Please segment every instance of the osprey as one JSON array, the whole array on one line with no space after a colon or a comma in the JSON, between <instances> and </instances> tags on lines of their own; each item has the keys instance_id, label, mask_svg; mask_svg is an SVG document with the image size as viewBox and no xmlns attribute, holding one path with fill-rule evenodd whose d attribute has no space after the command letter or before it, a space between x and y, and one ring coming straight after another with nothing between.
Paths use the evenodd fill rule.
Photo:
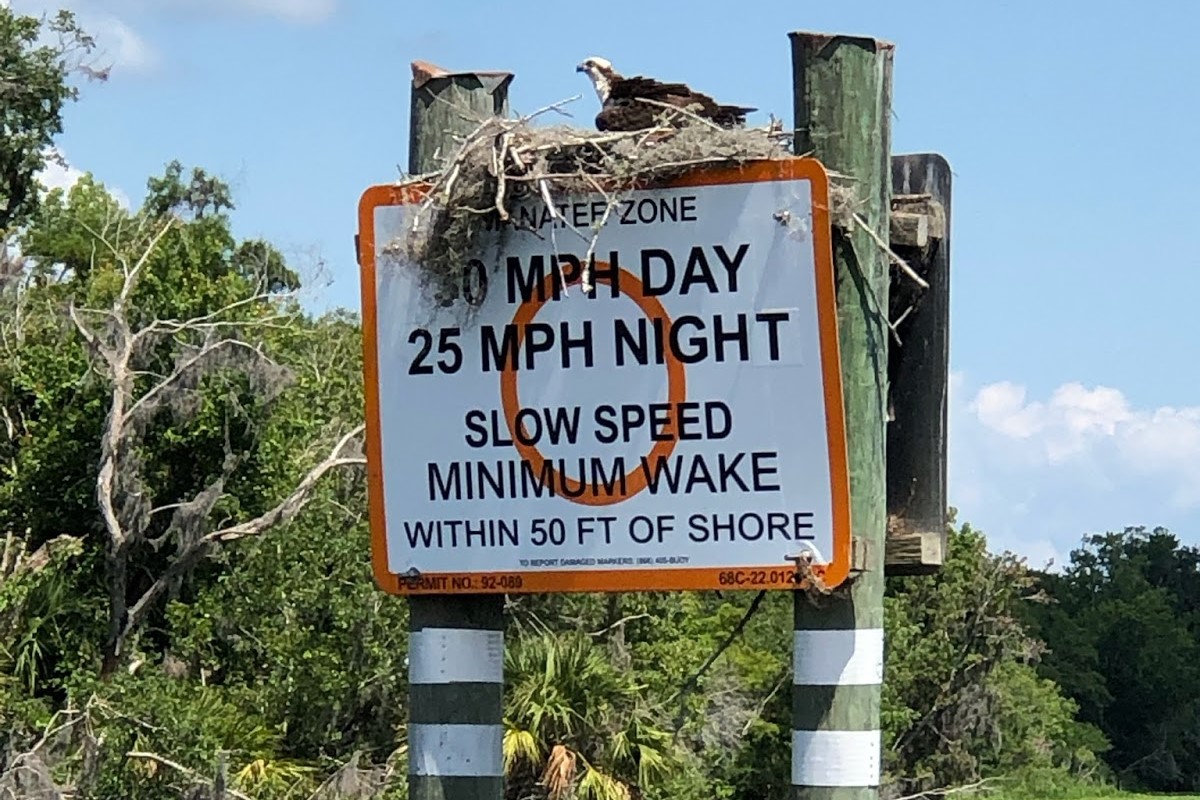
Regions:
<instances>
[{"instance_id":1,"label":"osprey","mask_svg":"<svg viewBox=\"0 0 1200 800\"><path fill-rule=\"evenodd\" d=\"M746 115L758 109L753 108L719 104L709 96L695 91L681 83L666 83L642 76L624 77L615 71L608 60L598 57L589 57L577 66L577 71L586 74L592 83L602 107L595 119L596 128L602 131L622 131L639 130L654 127L665 110L664 105L685 109L724 128L732 128L744 125Z\"/></svg>"}]
</instances>

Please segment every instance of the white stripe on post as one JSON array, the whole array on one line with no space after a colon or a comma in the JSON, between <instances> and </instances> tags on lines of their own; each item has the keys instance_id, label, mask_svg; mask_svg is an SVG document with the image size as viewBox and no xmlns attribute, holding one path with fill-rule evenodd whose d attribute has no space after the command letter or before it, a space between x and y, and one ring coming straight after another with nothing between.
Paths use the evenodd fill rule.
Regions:
<instances>
[{"instance_id":1,"label":"white stripe on post","mask_svg":"<svg viewBox=\"0 0 1200 800\"><path fill-rule=\"evenodd\" d=\"M879 730L869 731L799 731L793 731L792 784L796 786L821 787L873 787L878 785L880 773L881 734Z\"/></svg>"},{"instance_id":2,"label":"white stripe on post","mask_svg":"<svg viewBox=\"0 0 1200 800\"><path fill-rule=\"evenodd\" d=\"M446 628L428 628L410 633L408 671L410 684L485 683L503 683L503 635L502 631Z\"/></svg>"},{"instance_id":3,"label":"white stripe on post","mask_svg":"<svg viewBox=\"0 0 1200 800\"><path fill-rule=\"evenodd\" d=\"M503 777L502 745L503 725L409 724L409 774L420 776L455 777Z\"/></svg>"},{"instance_id":4,"label":"white stripe on post","mask_svg":"<svg viewBox=\"0 0 1200 800\"><path fill-rule=\"evenodd\" d=\"M880 629L846 629L842 630L794 630L794 686L824 686L873 685L882 683L884 658L884 631Z\"/></svg>"}]
</instances>

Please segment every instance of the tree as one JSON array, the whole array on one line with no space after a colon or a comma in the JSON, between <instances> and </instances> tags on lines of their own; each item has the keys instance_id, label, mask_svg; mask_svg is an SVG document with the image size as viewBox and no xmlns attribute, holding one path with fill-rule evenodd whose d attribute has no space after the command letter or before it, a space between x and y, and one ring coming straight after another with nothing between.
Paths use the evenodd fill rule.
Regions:
<instances>
[{"instance_id":1,"label":"tree","mask_svg":"<svg viewBox=\"0 0 1200 800\"><path fill-rule=\"evenodd\" d=\"M540 795L552 800L622 800L630 797L630 790L651 786L667 772L674 757L670 735L656 727L653 718L638 698L643 688L632 674L619 669L586 632L576 630L568 633L532 633L513 642L505 652L506 692L506 726L503 749L508 777L507 796L517 799ZM540 793L530 795L531 783L540 786Z\"/></svg>"},{"instance_id":2,"label":"tree","mask_svg":"<svg viewBox=\"0 0 1200 800\"><path fill-rule=\"evenodd\" d=\"M290 383L290 372L271 358L269 336L296 324L301 312L287 287L296 281L273 250L262 243L236 243L229 231L227 186L197 170L189 187L182 184L178 165L172 164L162 179L151 179L148 199L135 214L121 210L101 188L85 181L66 198L55 192L21 241L31 275L47 284L25 303L44 302L66 314L84 347L79 353L89 378L92 409L84 427L100 423L83 449L93 448L94 473L90 474L96 517L104 536L104 576L108 608L101 675L110 676L126 655L126 644L212 549L239 539L257 536L299 514L326 473L365 462L355 444L361 425L340 434L280 498L247 501L229 490L252 469L260 446L256 426Z\"/></svg>"},{"instance_id":3,"label":"tree","mask_svg":"<svg viewBox=\"0 0 1200 800\"><path fill-rule=\"evenodd\" d=\"M1032 573L1014 555L988 553L985 536L968 525L950 531L948 561L936 576L891 579L885 604L887 647L883 695L886 769L905 794L975 781L981 777L1038 767L1084 770L1095 764L1094 752L1105 748L1105 741L1092 727L1075 723L1076 706L1050 681L1038 679L1036 668L1045 646L1022 621L1023 608L1042 602Z\"/></svg>"},{"instance_id":4,"label":"tree","mask_svg":"<svg viewBox=\"0 0 1200 800\"><path fill-rule=\"evenodd\" d=\"M1079 705L1081 718L1099 727L1113 741L1108 764L1127 782L1154 790L1195 792L1200 785L1200 695L1200 549L1184 546L1167 529L1135 527L1088 537L1075 549L1062 573L1040 575L1040 582L1053 603L1029 609L1029 620L1050 648L1042 666L1042 675L1058 683Z\"/></svg>"},{"instance_id":5,"label":"tree","mask_svg":"<svg viewBox=\"0 0 1200 800\"><path fill-rule=\"evenodd\" d=\"M6 234L21 225L35 210L38 200L36 175L55 154L49 151L55 136L62 131L62 113L65 103L76 99L79 91L67 83L70 74L78 71L93 77L104 77L107 73L96 71L82 61L93 50L95 41L78 26L72 13L64 10L49 20L19 15L5 4L0 6L0 235ZM51 34L53 43L38 43L43 34Z\"/></svg>"}]
</instances>

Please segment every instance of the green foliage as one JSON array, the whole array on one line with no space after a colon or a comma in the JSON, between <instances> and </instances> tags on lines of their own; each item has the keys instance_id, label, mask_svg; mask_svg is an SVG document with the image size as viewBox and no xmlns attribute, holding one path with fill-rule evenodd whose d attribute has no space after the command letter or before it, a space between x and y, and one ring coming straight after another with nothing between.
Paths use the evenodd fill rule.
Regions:
<instances>
[{"instance_id":1,"label":"green foliage","mask_svg":"<svg viewBox=\"0 0 1200 800\"><path fill-rule=\"evenodd\" d=\"M103 737L76 737L74 754L55 754L59 776L101 796L156 797L211 779L217 751L227 750L231 783L260 797L289 797L352 757L369 766L388 760L402 731L406 607L376 591L370 574L362 481L359 473L331 473L313 490L307 512L277 530L185 563L180 557L205 530L263 514L291 490L304 470L327 450L330 434L351 428L361 417L361 342L357 320L342 313L311 319L279 292L296 286L295 276L266 242L238 242L230 232L228 189L198 169L185 184L180 166L172 163L138 210L125 211L87 175L68 192L52 191L20 238L24 273L0 295L9 313L0 316L0 407L9 426L0 441L0 531L24 531L34 549L70 530L74 557L47 565L31 577L0 584L0 619L11 633L0 653L0 718L11 723L14 748L35 740L54 710L79 709L86 697L100 698L87 714ZM88 330L107 336L122 319L147 343L131 357L136 376L124 407L127 411L173 373L172 398L125 431L114 488L127 584L114 583L112 531L97 507L98 468L118 380L104 349L121 340L88 344ZM127 642L118 668L97 679L115 609L129 608L162 575L174 575ZM177 370L215 334L271 359L266 372L247 372L237 361L209 363L192 374ZM43 501L46 486L57 487L55 504ZM125 755L143 748L162 759ZM161 214L177 215L168 228Z\"/></svg>"},{"instance_id":2,"label":"green foliage","mask_svg":"<svg viewBox=\"0 0 1200 800\"><path fill-rule=\"evenodd\" d=\"M1033 577L1015 557L988 553L984 536L967 525L950 533L948 560L937 576L893 580L886 602L887 659L884 698L885 766L892 779L912 792L974 781L982 775L1029 768L1066 766L1085 770L1094 764L1094 752L1105 744L1096 731L1075 721L1075 706L1052 682L1038 679L1035 669L1043 648L1018 620L1022 607L1037 600Z\"/></svg>"},{"instance_id":3,"label":"green foliage","mask_svg":"<svg viewBox=\"0 0 1200 800\"><path fill-rule=\"evenodd\" d=\"M407 707L404 676L407 614L404 602L380 594L373 584L365 557L370 548L364 524L354 525L346 536L329 536L326 532L347 527L331 490L328 502L319 502L303 520L261 540L250 543L224 564L225 575L201 589L192 603L173 603L168 616L171 641L170 660L192 677L255 688L255 707L282 730L281 753L337 762L361 748L383 759L392 750Z\"/></svg>"},{"instance_id":4,"label":"green foliage","mask_svg":"<svg viewBox=\"0 0 1200 800\"><path fill-rule=\"evenodd\" d=\"M89 176L23 210L20 270L0 287L0 529L10 543L0 573L0 743L80 798L201 797L221 774L232 789L255 798L405 797L407 605L376 590L371 575L364 485L357 469L329 472L294 505L279 505L338 435L362 421L361 326L352 314L307 315L291 295L298 276L270 244L233 235L233 195L219 177L173 162L150 180L141 206L128 211ZM1051 606L1016 559L989 553L983 535L964 525L950 532L950 559L939 575L890 581L886 602L887 654L882 710L888 783L902 794L1006 773L1043 787L1104 773L1097 756L1113 737L1116 763L1139 774L1191 779L1200 694L1165 704L1166 688L1196 685L1197 557L1162 538L1097 540L1063 577L1043 577ZM785 592L514 596L508 603L504 756L511 798L782 800L790 795L792 597ZM211 358L214 341L233 355Z\"/></svg>"},{"instance_id":5,"label":"green foliage","mask_svg":"<svg viewBox=\"0 0 1200 800\"><path fill-rule=\"evenodd\" d=\"M0 6L0 238L21 225L36 210L38 199L37 173L46 165L47 151L62 128L62 111L65 104L77 98L77 90L68 84L68 76L78 64L76 60L94 47L94 41L77 26L73 13L65 10L48 19L20 15L4 4ZM55 40L47 44L45 36Z\"/></svg>"},{"instance_id":6,"label":"green foliage","mask_svg":"<svg viewBox=\"0 0 1200 800\"><path fill-rule=\"evenodd\" d=\"M100 763L104 764L90 790L94 797L119 797L139 800L178 795L197 782L196 776L210 780L215 776L218 753L226 753L232 786L253 788L259 797L286 797L297 789L312 789L313 767L278 756L282 731L255 710L255 693L246 687L215 685L208 686L174 678L149 669L146 674L121 677L106 687L91 716L103 725L104 739L98 743ZM187 769L175 768L151 757L158 756Z\"/></svg>"},{"instance_id":7,"label":"green foliage","mask_svg":"<svg viewBox=\"0 0 1200 800\"><path fill-rule=\"evenodd\" d=\"M629 785L652 786L672 767L676 757L670 735L661 729L640 700L643 688L633 673L619 669L600 645L584 631L556 633L547 632L520 637L505 650L506 708L505 762L510 776L509 797L527 797L528 784L540 778L549 798L578 797L582 800L611 800L624 797Z\"/></svg>"},{"instance_id":8,"label":"green foliage","mask_svg":"<svg viewBox=\"0 0 1200 800\"><path fill-rule=\"evenodd\" d=\"M1081 718L1099 727L1113 744L1107 760L1122 782L1158 791L1200 791L1200 642L1200 550L1184 546L1165 529L1128 528L1121 532L1090 536L1072 554L1062 574L1041 575L1041 583L1052 602L1029 610L1028 618L1050 647L1041 674L1058 684L1079 704Z\"/></svg>"}]
</instances>

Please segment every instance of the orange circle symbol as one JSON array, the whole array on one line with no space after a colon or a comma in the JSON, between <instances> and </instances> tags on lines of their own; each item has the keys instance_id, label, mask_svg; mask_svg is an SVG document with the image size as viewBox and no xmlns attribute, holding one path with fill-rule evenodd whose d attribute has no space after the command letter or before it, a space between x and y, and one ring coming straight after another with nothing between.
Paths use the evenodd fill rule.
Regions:
<instances>
[{"instance_id":1,"label":"orange circle symbol","mask_svg":"<svg viewBox=\"0 0 1200 800\"><path fill-rule=\"evenodd\" d=\"M626 500L644 490L648 484L646 465L655 465L672 453L678 441L675 420L678 404L686 399L686 377L684 364L672 353L669 347L663 347L668 377L668 401L671 411L663 432L670 436L657 442L637 470L625 473L625 479L609 493L599 494L594 486L586 486L566 475L560 476L542 455L535 445L523 442L529 436L519 436L517 415L521 408L518 397L518 375L509 363L501 372L501 399L506 421L515 447L537 475L549 474L553 486L564 485L570 494L557 493L574 502L591 506L609 505ZM670 330L671 321L658 299L644 295L644 286L635 274L620 268L619 279L621 292L635 301L643 313L651 322L660 321L664 334ZM555 284L560 282L559 276L552 273L545 280L539 292L520 305L512 319L516 332L518 353L523 344L527 327L554 292ZM595 275L595 283L611 285L611 278L607 275ZM577 275L564 283L569 286L579 282L582 275ZM596 268L608 268L607 262L595 261Z\"/></svg>"}]
</instances>

